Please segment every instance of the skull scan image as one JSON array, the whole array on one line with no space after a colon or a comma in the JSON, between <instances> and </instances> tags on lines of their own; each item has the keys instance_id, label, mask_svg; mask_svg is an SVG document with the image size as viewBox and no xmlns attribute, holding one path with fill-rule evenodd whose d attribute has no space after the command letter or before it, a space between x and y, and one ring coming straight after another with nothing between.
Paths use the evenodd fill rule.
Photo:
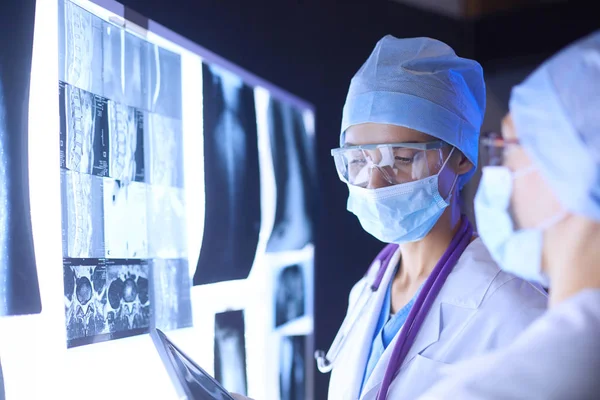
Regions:
<instances>
[{"instance_id":1,"label":"skull scan image","mask_svg":"<svg viewBox=\"0 0 600 400\"><path fill-rule=\"evenodd\" d=\"M278 327L304 315L305 313L305 283L302 269L298 264L284 268L277 277L277 284L275 298L275 326Z\"/></svg>"}]
</instances>

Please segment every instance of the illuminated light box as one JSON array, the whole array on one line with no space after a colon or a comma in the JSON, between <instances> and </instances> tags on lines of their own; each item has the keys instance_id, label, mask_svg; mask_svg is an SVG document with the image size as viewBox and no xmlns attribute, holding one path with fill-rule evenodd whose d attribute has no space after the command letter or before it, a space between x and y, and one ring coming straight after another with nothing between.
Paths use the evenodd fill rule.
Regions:
<instances>
[{"instance_id":1,"label":"illuminated light box","mask_svg":"<svg viewBox=\"0 0 600 400\"><path fill-rule=\"evenodd\" d=\"M112 0L54 0L37 2L29 116L29 156L32 228L43 309L40 314L0 323L0 352L7 398L108 398L117 393L124 398L177 398L177 393L148 333L154 327L164 330L172 341L211 374L246 391L250 397L276 399L281 396L281 365L279 343L295 337L305 338L284 357L303 351L308 361L313 347L313 264L312 208L314 113L312 106L155 23L136 16L137 25L126 19L131 12ZM296 265L303 271L301 294L294 284L284 284L293 302L302 297L303 315L292 315L279 327L275 323L277 281L284 268ZM221 316L243 314L243 340L236 339L235 351L229 351ZM302 362L305 380L293 384L311 400L311 362ZM235 378L226 370L228 365L236 365ZM90 386L91 377L105 383Z\"/></svg>"}]
</instances>

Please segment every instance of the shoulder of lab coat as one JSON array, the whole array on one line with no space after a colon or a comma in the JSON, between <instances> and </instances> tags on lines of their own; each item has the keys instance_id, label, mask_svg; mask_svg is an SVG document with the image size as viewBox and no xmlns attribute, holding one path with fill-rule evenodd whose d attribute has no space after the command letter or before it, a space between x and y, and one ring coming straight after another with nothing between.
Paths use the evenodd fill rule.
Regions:
<instances>
[{"instance_id":1,"label":"shoulder of lab coat","mask_svg":"<svg viewBox=\"0 0 600 400\"><path fill-rule=\"evenodd\" d=\"M400 372L390 387L390 394L411 393L405 398L415 398L438 380L437 370L444 366L478 355L509 343L535 319L543 313L547 304L547 295L542 289L503 271L495 264L479 238L469 245L448 277L427 316L418 335L405 360ZM385 351L366 384L363 399L370 399L377 391L388 363L395 339ZM351 309L364 286L370 284L377 269L372 267L366 277L357 283L351 292L349 301ZM334 375L348 375L348 368L365 369L359 362L356 366L346 364L337 371L334 367ZM369 347L370 343L351 343L355 353L362 346L361 354ZM373 323L360 321L361 329L372 329ZM346 361L362 361L365 357L349 356ZM332 384L336 386L338 379L332 376ZM381 284L389 284L389 278Z\"/></svg>"},{"instance_id":2,"label":"shoulder of lab coat","mask_svg":"<svg viewBox=\"0 0 600 400\"><path fill-rule=\"evenodd\" d=\"M418 400L459 399L467 400L476 399L529 399L533 400L586 399L598 398L600 391L600 290L586 290L576 295L549 311L535 322L510 345L483 356L444 368L444 378Z\"/></svg>"}]
</instances>

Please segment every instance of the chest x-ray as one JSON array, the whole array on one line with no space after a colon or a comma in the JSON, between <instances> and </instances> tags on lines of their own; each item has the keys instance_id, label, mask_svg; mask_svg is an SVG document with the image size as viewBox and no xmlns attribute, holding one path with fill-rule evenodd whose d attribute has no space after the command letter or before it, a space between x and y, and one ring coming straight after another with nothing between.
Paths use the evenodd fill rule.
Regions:
<instances>
[{"instance_id":1,"label":"chest x-ray","mask_svg":"<svg viewBox=\"0 0 600 400\"><path fill-rule=\"evenodd\" d=\"M245 342L245 332L244 313L241 311L232 311L216 314L215 319L215 352L214 357L215 379L221 383L228 391L244 395L248 394L247 393L246 357Z\"/></svg>"},{"instance_id":2,"label":"chest x-ray","mask_svg":"<svg viewBox=\"0 0 600 400\"><path fill-rule=\"evenodd\" d=\"M258 145L255 106L253 90L234 74L219 67L204 65L203 70L204 145L206 199L204 236L194 281L195 285L247 278L255 258L261 221L260 196L260 180L258 156Z\"/></svg>"},{"instance_id":3,"label":"chest x-ray","mask_svg":"<svg viewBox=\"0 0 600 400\"><path fill-rule=\"evenodd\" d=\"M280 344L280 400L300 400L305 399L306 385L306 366L305 362L306 342L306 337L302 336L282 336Z\"/></svg>"},{"instance_id":4,"label":"chest x-ray","mask_svg":"<svg viewBox=\"0 0 600 400\"><path fill-rule=\"evenodd\" d=\"M275 296L275 326L278 327L286 323L302 316L305 314L305 308L306 286L303 273L300 265L285 267L277 276Z\"/></svg>"},{"instance_id":5,"label":"chest x-ray","mask_svg":"<svg viewBox=\"0 0 600 400\"><path fill-rule=\"evenodd\" d=\"M39 313L41 308L30 214L28 167L28 120L29 82L32 57L35 1L27 0L4 4L0 13L0 230L0 316Z\"/></svg>"},{"instance_id":6,"label":"chest x-ray","mask_svg":"<svg viewBox=\"0 0 600 400\"><path fill-rule=\"evenodd\" d=\"M268 111L269 130L276 185L276 212L273 230L267 245L267 252L275 252L301 249L312 240L312 227L313 205L316 186L312 172L313 164L311 157L311 145L301 109L297 108L290 104L271 97L269 102Z\"/></svg>"}]
</instances>

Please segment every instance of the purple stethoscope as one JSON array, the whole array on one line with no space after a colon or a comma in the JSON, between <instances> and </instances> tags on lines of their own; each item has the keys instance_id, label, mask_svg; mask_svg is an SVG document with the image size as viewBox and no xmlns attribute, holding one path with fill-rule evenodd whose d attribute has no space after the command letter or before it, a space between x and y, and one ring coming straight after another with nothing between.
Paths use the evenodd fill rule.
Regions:
<instances>
[{"instance_id":1,"label":"purple stethoscope","mask_svg":"<svg viewBox=\"0 0 600 400\"><path fill-rule=\"evenodd\" d=\"M415 340L418 333L435 299L439 293L448 276L471 241L473 234L473 229L467 218L463 216L458 230L447 249L425 282L400 332L400 336L395 344L377 396L377 400L382 400L386 399L390 385L398 373L407 354ZM365 284L353 308L346 317L327 354L320 350L315 351L315 357L319 371L323 373L330 372L336 359L339 354L348 335L356 322L367 308L367 304L374 300L373 295L379 288L391 259L398 248L398 244L390 244L383 249L376 259L382 261L376 276L371 285Z\"/></svg>"}]
</instances>

